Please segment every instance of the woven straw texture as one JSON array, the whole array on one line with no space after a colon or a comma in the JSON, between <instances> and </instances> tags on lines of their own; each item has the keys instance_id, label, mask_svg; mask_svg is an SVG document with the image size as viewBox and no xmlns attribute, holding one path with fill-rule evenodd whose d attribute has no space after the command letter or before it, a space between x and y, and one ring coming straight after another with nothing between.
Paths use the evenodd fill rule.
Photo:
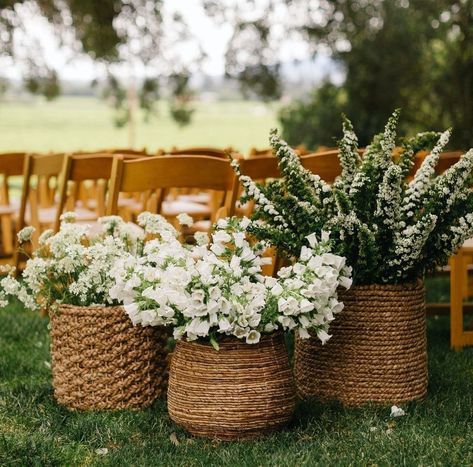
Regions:
<instances>
[{"instance_id":1,"label":"woven straw texture","mask_svg":"<svg viewBox=\"0 0 473 467\"><path fill-rule=\"evenodd\" d=\"M296 340L295 375L298 392L302 398L314 397L323 400L337 400L346 405L355 406L370 402L382 404L400 403L425 398L427 391L427 357L424 290L423 283L409 285L381 285L355 286L351 290L339 294L340 300L344 302L345 308L332 324L330 328L331 339L323 347L318 339Z\"/></svg>"},{"instance_id":2,"label":"woven straw texture","mask_svg":"<svg viewBox=\"0 0 473 467\"><path fill-rule=\"evenodd\" d=\"M295 405L295 387L282 334L262 336L259 344L247 344L234 338L230 338L221 342L219 351L214 350L210 345L182 341L178 341L172 358L168 392L168 408L171 419L194 435L225 440L244 439L251 439L283 427L292 417Z\"/></svg>"},{"instance_id":3,"label":"woven straw texture","mask_svg":"<svg viewBox=\"0 0 473 467\"><path fill-rule=\"evenodd\" d=\"M72 409L89 410L108 410L129 408L138 409L148 406L158 397L165 394L167 382L167 332L161 328L134 326L121 307L84 307L61 305L57 312L51 312L51 345L54 394L59 403Z\"/></svg>"}]
</instances>

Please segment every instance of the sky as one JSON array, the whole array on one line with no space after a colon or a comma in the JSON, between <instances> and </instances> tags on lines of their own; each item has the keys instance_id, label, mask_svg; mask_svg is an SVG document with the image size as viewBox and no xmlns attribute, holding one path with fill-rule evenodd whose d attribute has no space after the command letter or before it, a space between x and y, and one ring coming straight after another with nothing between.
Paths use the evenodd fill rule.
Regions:
<instances>
[{"instance_id":1,"label":"sky","mask_svg":"<svg viewBox=\"0 0 473 467\"><path fill-rule=\"evenodd\" d=\"M199 0L188 0L178 2L171 0L165 0L165 7L170 11L180 11L190 28L192 34L196 36L207 56L201 71L206 74L218 76L224 74L224 56L226 47L232 33L231 27L227 25L218 25L205 15ZM76 58L69 48L61 48L51 28L43 17L42 18L25 8L23 16L26 30L28 30L29 40L34 41L41 46L49 64L59 72L61 78L67 80L92 80L102 71L87 57ZM9 78L19 78L22 74L8 59L1 63Z\"/></svg>"},{"instance_id":2,"label":"sky","mask_svg":"<svg viewBox=\"0 0 473 467\"><path fill-rule=\"evenodd\" d=\"M90 81L96 78L102 78L106 72L104 66L98 65L86 56L77 57L68 47L61 47L58 40L49 24L26 2L20 6L25 28L28 32L28 37L24 39L23 51L29 50L29 41L34 41L35 46L39 45L43 50L43 54L47 59L48 64L58 72L61 80ZM201 4L201 0L164 0L165 11L170 15L174 12L179 12L189 26L191 35L196 37L207 57L200 67L199 72L206 75L217 76L223 75L225 70L225 52L233 31L229 24L218 24L206 15ZM295 59L304 61L310 66L301 72L311 75L315 73L315 81L320 81L322 75L330 70L324 70L331 64L327 56L320 55L314 63L308 63L310 53L306 44L289 40L285 40L279 51L281 61L289 63ZM20 79L22 75L21 70L12 64L11 60L5 59L0 61L0 68L7 78L14 79ZM115 74L123 79L127 79L131 74L139 78L143 76L144 72L139 65L131 73L129 67L123 66L114 69ZM181 46L180 54L186 61L186 55L191 58L193 52L191 45ZM267 0L258 0L265 3ZM21 48L18 53L23 53Z\"/></svg>"}]
</instances>

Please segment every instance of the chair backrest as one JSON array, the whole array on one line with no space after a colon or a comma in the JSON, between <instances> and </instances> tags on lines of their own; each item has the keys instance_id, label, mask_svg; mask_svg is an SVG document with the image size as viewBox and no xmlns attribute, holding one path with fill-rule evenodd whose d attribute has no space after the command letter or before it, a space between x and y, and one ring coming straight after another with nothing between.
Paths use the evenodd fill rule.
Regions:
<instances>
[{"instance_id":1,"label":"chair backrest","mask_svg":"<svg viewBox=\"0 0 473 467\"><path fill-rule=\"evenodd\" d=\"M435 169L436 174L439 175L446 171L446 170L459 161L464 152L460 151L454 151L450 152L445 152L440 155L438 163Z\"/></svg>"},{"instance_id":2,"label":"chair backrest","mask_svg":"<svg viewBox=\"0 0 473 467\"><path fill-rule=\"evenodd\" d=\"M213 190L225 192L224 202L231 216L233 214L235 201L234 194L237 178L228 160L214 157L194 155L166 156L158 156L147 158L131 160L126 160L122 155L114 156L111 187L107 210L107 214L116 214L119 192L141 192L163 190L174 188L198 188L204 190ZM159 196L158 200L157 211L160 212L163 196Z\"/></svg>"},{"instance_id":3,"label":"chair backrest","mask_svg":"<svg viewBox=\"0 0 473 467\"><path fill-rule=\"evenodd\" d=\"M272 156L273 154L273 150L272 148L260 149L254 147L252 148L251 148L248 154L248 158L250 158L262 156Z\"/></svg>"},{"instance_id":4,"label":"chair backrest","mask_svg":"<svg viewBox=\"0 0 473 467\"><path fill-rule=\"evenodd\" d=\"M462 151L454 151L450 152L445 152L440 154L439 160L435 168L435 174L439 175L446 171L450 167L460 160L463 153ZM421 166L424 160L430 152L427 151L421 151L416 154L414 164L412 168L409 173L409 179L412 179L417 171Z\"/></svg>"},{"instance_id":5,"label":"chair backrest","mask_svg":"<svg viewBox=\"0 0 473 467\"><path fill-rule=\"evenodd\" d=\"M10 197L9 196L9 187L8 178L11 176L21 176L23 173L23 169L25 157L25 152L13 152L11 153L0 153L0 174L2 175L2 179L0 187L0 203L5 204L9 204Z\"/></svg>"},{"instance_id":6,"label":"chair backrest","mask_svg":"<svg viewBox=\"0 0 473 467\"><path fill-rule=\"evenodd\" d=\"M334 150L330 151L310 154L300 157L301 162L304 167L314 174L319 175L326 183L333 183L336 178L341 174L341 168L338 156L338 150Z\"/></svg>"},{"instance_id":7,"label":"chair backrest","mask_svg":"<svg viewBox=\"0 0 473 467\"><path fill-rule=\"evenodd\" d=\"M23 174L23 169L25 157L26 154L23 152L13 152L9 153L0 153L0 174L7 176L17 176Z\"/></svg>"},{"instance_id":8,"label":"chair backrest","mask_svg":"<svg viewBox=\"0 0 473 467\"><path fill-rule=\"evenodd\" d=\"M226 158L229 151L222 149L210 147L191 147L187 148L180 149L174 148L169 151L165 152L161 155L196 155L213 157Z\"/></svg>"},{"instance_id":9,"label":"chair backrest","mask_svg":"<svg viewBox=\"0 0 473 467\"><path fill-rule=\"evenodd\" d=\"M140 149L142 150L137 150L129 148L112 148L114 149L105 150L102 152L113 154L118 154L129 155L134 156L132 155L139 156L147 156L149 155L146 149L147 148Z\"/></svg>"},{"instance_id":10,"label":"chair backrest","mask_svg":"<svg viewBox=\"0 0 473 467\"><path fill-rule=\"evenodd\" d=\"M23 185L17 231L21 230L25 225L25 217L28 200L30 201L31 218L37 217L37 210L39 205L46 206L52 206L54 202L54 190L50 187L49 182L51 178L59 178L64 160L64 154L59 154L40 155L36 154L27 154L25 158L23 173ZM36 178L36 189L32 190L32 180Z\"/></svg>"},{"instance_id":11,"label":"chair backrest","mask_svg":"<svg viewBox=\"0 0 473 467\"><path fill-rule=\"evenodd\" d=\"M271 156L262 155L258 156L255 156L248 159L242 159L238 161L240 166L241 174L249 176L253 180L264 180L270 178L280 178L281 176L278 165L278 159Z\"/></svg>"},{"instance_id":12,"label":"chair backrest","mask_svg":"<svg viewBox=\"0 0 473 467\"><path fill-rule=\"evenodd\" d=\"M114 154L106 153L101 154L87 155L67 155L64 160L61 172L61 182L57 209L54 226L55 231L59 230L60 222L60 217L64 210L67 201L71 200L71 209L74 209L77 200L80 196L80 190L85 188L81 183L87 181L103 182L102 184L98 183L94 186L94 196L96 203L96 210L98 216L105 214L105 204L106 186L111 176L111 172Z\"/></svg>"}]
</instances>

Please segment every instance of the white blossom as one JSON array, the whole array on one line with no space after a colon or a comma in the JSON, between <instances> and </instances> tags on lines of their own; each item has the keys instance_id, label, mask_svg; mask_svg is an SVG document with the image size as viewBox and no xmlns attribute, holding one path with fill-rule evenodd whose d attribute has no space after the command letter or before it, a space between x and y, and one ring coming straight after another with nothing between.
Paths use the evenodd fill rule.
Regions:
<instances>
[{"instance_id":1,"label":"white blossom","mask_svg":"<svg viewBox=\"0 0 473 467\"><path fill-rule=\"evenodd\" d=\"M26 226L28 227L25 227L17 233L17 237L20 244L25 243L31 241L32 236L33 232L34 234L35 228L31 226Z\"/></svg>"},{"instance_id":2,"label":"white blossom","mask_svg":"<svg viewBox=\"0 0 473 467\"><path fill-rule=\"evenodd\" d=\"M194 222L192 217L186 213L181 213L177 215L177 219L180 225L191 226L192 226Z\"/></svg>"}]
</instances>

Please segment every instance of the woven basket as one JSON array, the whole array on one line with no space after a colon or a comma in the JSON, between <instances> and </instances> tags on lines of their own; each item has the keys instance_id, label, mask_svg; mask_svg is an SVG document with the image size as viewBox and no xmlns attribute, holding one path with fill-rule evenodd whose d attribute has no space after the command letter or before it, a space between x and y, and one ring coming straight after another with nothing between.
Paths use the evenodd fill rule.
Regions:
<instances>
[{"instance_id":1,"label":"woven basket","mask_svg":"<svg viewBox=\"0 0 473 467\"><path fill-rule=\"evenodd\" d=\"M262 336L259 344L247 344L232 337L221 342L219 351L214 350L210 345L192 342L178 341L172 358L169 381L168 396L168 408L171 419L194 435L225 440L244 439L251 439L283 427L292 417L295 405L295 387L282 334Z\"/></svg>"},{"instance_id":2,"label":"woven basket","mask_svg":"<svg viewBox=\"0 0 473 467\"><path fill-rule=\"evenodd\" d=\"M122 307L85 307L61 305L56 312L50 312L51 324L51 346L54 395L59 403L72 409L88 410L137 409L150 405L158 397L165 394L167 382L167 332L161 328L134 326L124 311Z\"/></svg>"},{"instance_id":3,"label":"woven basket","mask_svg":"<svg viewBox=\"0 0 473 467\"><path fill-rule=\"evenodd\" d=\"M314 397L324 401L337 400L346 405L355 406L370 402L382 404L400 403L425 398L427 391L427 363L424 285L420 282L412 285L381 285L355 286L351 290L339 294L340 300L344 302L345 308L332 324L329 330L333 337L323 347L317 339L296 340L295 375L298 392L302 398Z\"/></svg>"}]
</instances>

